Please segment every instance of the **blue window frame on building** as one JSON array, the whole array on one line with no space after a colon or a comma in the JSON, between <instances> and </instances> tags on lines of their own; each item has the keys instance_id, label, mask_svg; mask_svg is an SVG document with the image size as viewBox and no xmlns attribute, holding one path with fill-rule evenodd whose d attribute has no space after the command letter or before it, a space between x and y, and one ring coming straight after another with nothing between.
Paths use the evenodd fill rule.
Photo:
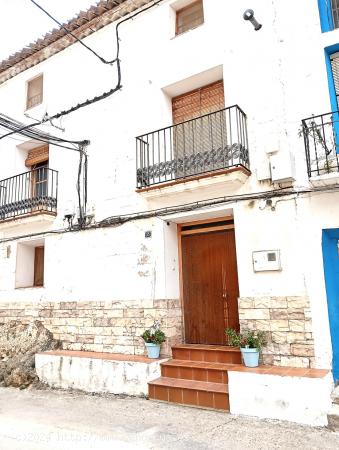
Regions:
<instances>
[{"instance_id":1,"label":"blue window frame on building","mask_svg":"<svg viewBox=\"0 0 339 450\"><path fill-rule=\"evenodd\" d=\"M325 48L325 57L327 73L329 89L330 99L332 113L334 140L336 147L336 152L339 153L339 112L338 114L339 106L339 44L336 44Z\"/></svg>"},{"instance_id":2,"label":"blue window frame on building","mask_svg":"<svg viewBox=\"0 0 339 450\"><path fill-rule=\"evenodd\" d=\"M321 30L323 32L327 32L337 28L339 28L339 0L318 0L319 14L320 14Z\"/></svg>"}]
</instances>

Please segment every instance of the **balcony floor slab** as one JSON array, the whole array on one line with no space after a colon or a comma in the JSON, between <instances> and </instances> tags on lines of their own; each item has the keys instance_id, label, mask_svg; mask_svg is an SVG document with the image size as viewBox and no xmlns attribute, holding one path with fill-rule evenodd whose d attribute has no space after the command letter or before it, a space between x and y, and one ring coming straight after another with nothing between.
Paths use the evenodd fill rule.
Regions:
<instances>
[{"instance_id":1,"label":"balcony floor slab","mask_svg":"<svg viewBox=\"0 0 339 450\"><path fill-rule=\"evenodd\" d=\"M181 204L218 197L232 193L240 189L246 182L251 174L250 171L241 166L219 171L206 173L193 177L163 183L140 189L136 191L145 198L154 207L165 207L173 204Z\"/></svg>"}]
</instances>

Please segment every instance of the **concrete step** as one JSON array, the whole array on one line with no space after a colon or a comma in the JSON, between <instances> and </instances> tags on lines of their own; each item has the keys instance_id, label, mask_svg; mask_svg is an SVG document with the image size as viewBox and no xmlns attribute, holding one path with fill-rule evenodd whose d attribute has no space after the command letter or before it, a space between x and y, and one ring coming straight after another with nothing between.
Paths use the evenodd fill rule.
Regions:
<instances>
[{"instance_id":1,"label":"concrete step","mask_svg":"<svg viewBox=\"0 0 339 450\"><path fill-rule=\"evenodd\" d=\"M161 377L149 383L149 398L152 400L156 400L204 408L211 408L221 410L229 411L229 402L228 387L226 384L210 382L198 381L166 377Z\"/></svg>"},{"instance_id":2,"label":"concrete step","mask_svg":"<svg viewBox=\"0 0 339 450\"><path fill-rule=\"evenodd\" d=\"M192 380L228 384L228 374L227 370L228 370L235 366L233 364L217 363L195 361L191 361L172 359L161 364L161 375L165 377Z\"/></svg>"},{"instance_id":3,"label":"concrete step","mask_svg":"<svg viewBox=\"0 0 339 450\"><path fill-rule=\"evenodd\" d=\"M180 344L172 347L172 351L173 359L184 360L189 361L212 362L218 363L239 364L242 362L240 349L235 347L214 345L190 344Z\"/></svg>"},{"instance_id":4,"label":"concrete step","mask_svg":"<svg viewBox=\"0 0 339 450\"><path fill-rule=\"evenodd\" d=\"M71 389L78 389L86 392L122 394L133 395L147 395L148 391L148 382L158 378L161 374L161 370L160 363L166 361L166 359L150 359L142 356L80 351L60 350L38 353L35 357L35 365L38 376L41 381L54 388Z\"/></svg>"}]
</instances>

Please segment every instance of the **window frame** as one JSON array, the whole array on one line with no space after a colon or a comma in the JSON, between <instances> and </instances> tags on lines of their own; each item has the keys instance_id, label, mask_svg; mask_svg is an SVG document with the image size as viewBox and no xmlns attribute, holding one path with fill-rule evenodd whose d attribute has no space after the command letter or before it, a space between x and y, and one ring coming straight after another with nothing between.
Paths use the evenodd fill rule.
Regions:
<instances>
[{"instance_id":1,"label":"window frame","mask_svg":"<svg viewBox=\"0 0 339 450\"><path fill-rule=\"evenodd\" d=\"M175 10L175 36L179 36L187 32L197 28L202 25L203 25L205 21L204 14L203 0L194 0L187 5L179 9ZM195 5L196 4L200 3L201 5L202 17L202 21L199 25L191 26L183 31L179 32L178 29L179 14Z\"/></svg>"},{"instance_id":2,"label":"window frame","mask_svg":"<svg viewBox=\"0 0 339 450\"><path fill-rule=\"evenodd\" d=\"M26 98L25 111L27 111L42 104L44 99L44 77L43 73L41 73L26 81ZM30 97L29 96L30 83L31 83L40 78L42 79L41 84L41 93L35 95L41 95L41 101L38 103L31 105L29 103L31 99L35 97L36 96Z\"/></svg>"},{"instance_id":3,"label":"window frame","mask_svg":"<svg viewBox=\"0 0 339 450\"><path fill-rule=\"evenodd\" d=\"M322 33L332 31L339 28L336 28L334 23L333 10L333 5L332 0L318 0L318 6L320 19L321 29Z\"/></svg>"},{"instance_id":4,"label":"window frame","mask_svg":"<svg viewBox=\"0 0 339 450\"><path fill-rule=\"evenodd\" d=\"M331 108L334 118L334 130L335 138L336 142L339 142L339 115L338 111L339 109L338 100L333 73L331 61L331 56L334 54L339 52L339 44L335 44L324 49L325 57L325 61L328 81L329 93ZM339 148L337 145L337 154L339 154Z\"/></svg>"}]
</instances>

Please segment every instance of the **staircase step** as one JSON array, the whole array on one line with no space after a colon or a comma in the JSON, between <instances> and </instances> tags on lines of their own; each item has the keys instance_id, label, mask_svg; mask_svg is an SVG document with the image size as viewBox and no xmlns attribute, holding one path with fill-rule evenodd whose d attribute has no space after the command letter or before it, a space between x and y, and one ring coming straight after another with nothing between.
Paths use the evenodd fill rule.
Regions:
<instances>
[{"instance_id":1,"label":"staircase step","mask_svg":"<svg viewBox=\"0 0 339 450\"><path fill-rule=\"evenodd\" d=\"M234 365L233 364L215 363L196 361L189 361L172 359L161 364L161 375L165 377L192 380L228 384L228 375L227 370L230 370Z\"/></svg>"},{"instance_id":2,"label":"staircase step","mask_svg":"<svg viewBox=\"0 0 339 450\"><path fill-rule=\"evenodd\" d=\"M225 384L210 382L197 381L166 377L161 377L149 383L149 398L153 400L157 400L205 408L209 408L225 410L229 411L229 407L228 386Z\"/></svg>"},{"instance_id":3,"label":"staircase step","mask_svg":"<svg viewBox=\"0 0 339 450\"><path fill-rule=\"evenodd\" d=\"M191 361L212 362L234 364L241 364L241 354L240 349L236 347L213 345L191 344L181 344L172 347L172 351L173 359L185 360Z\"/></svg>"}]
</instances>

